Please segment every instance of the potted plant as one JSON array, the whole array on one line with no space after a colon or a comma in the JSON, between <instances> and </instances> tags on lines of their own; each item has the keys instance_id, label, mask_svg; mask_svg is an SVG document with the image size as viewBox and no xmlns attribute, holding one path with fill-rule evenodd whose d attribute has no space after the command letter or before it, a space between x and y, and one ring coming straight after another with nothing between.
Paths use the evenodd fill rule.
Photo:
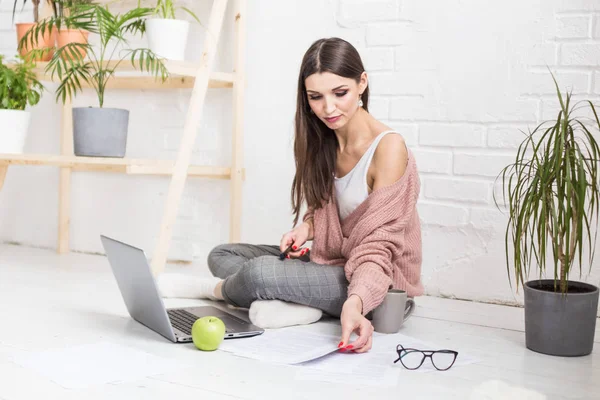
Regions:
<instances>
[{"instance_id":1,"label":"potted plant","mask_svg":"<svg viewBox=\"0 0 600 400\"><path fill-rule=\"evenodd\" d=\"M37 44L38 38L42 36L44 31L51 31L56 32L56 39L58 47L63 47L72 42L86 44L88 41L89 31L80 27L78 28L70 25L75 21L79 21L79 27L87 17L89 23L94 16L89 13L89 9L79 6L92 4L92 0L49 0L51 4L53 15L44 19L43 23L39 23L34 26L20 39L19 48L27 47L32 48L38 47ZM85 49L81 48L78 51L83 59L86 55ZM70 54L63 53L61 57L70 57ZM42 57L46 55L39 51ZM84 14L78 17L77 13Z\"/></svg>"},{"instance_id":2,"label":"potted plant","mask_svg":"<svg viewBox=\"0 0 600 400\"><path fill-rule=\"evenodd\" d=\"M505 239L507 268L510 278L510 262L512 258L516 283L524 285L525 328L527 348L540 353L561 356L581 356L591 353L593 346L599 291L597 286L568 279L577 264L581 274L583 262L590 268L593 260L600 196L598 188L598 165L600 150L591 129L600 128L600 122L594 106L590 101L581 101L573 104L571 92L563 96L553 75L561 111L554 120L540 124L524 139L517 152L515 162L504 168L498 176L502 178L505 202L509 215ZM577 117L574 112L588 107L594 119ZM544 279L546 264L550 259L553 267L551 279ZM526 281L532 267L538 271L538 279ZM511 245L514 249L514 256L508 256ZM586 248L590 255L584 257Z\"/></svg>"},{"instance_id":3,"label":"potted plant","mask_svg":"<svg viewBox=\"0 0 600 400\"><path fill-rule=\"evenodd\" d=\"M23 153L26 138L30 120L30 112L25 110L27 105L32 106L36 105L40 100L44 87L36 78L35 74L32 70L34 66L31 61L23 60L15 64L11 67L4 63L3 56L0 54L0 131L3 133L0 136L0 153Z\"/></svg>"},{"instance_id":4,"label":"potted plant","mask_svg":"<svg viewBox=\"0 0 600 400\"><path fill-rule=\"evenodd\" d=\"M35 49L42 49L46 51L36 53L37 58L32 58L33 61L47 61L51 59L54 51L56 39L56 30L52 29L46 30L38 30L37 32L39 35L27 45L21 46L22 39L31 29L36 27L39 22L39 7L42 0L31 0L33 7L33 22L20 22L16 24L17 41L19 49L19 54L23 57L31 57L30 52ZM14 21L17 5L20 0L14 0L12 17ZM27 3L27 0L22 0L23 6ZM49 5L51 0L46 0Z\"/></svg>"},{"instance_id":5,"label":"potted plant","mask_svg":"<svg viewBox=\"0 0 600 400\"><path fill-rule=\"evenodd\" d=\"M109 11L108 7L94 4L79 5L78 12L65 18L68 25L75 29L84 29L99 36L99 48L94 48L91 44L74 42L58 48L45 70L53 79L58 78L60 83L56 91L56 97L64 102L82 90L82 84L86 83L96 91L99 107L73 107L74 152L76 156L125 157L129 116L129 110L104 107L105 93L109 79L113 76L121 63L130 60L136 68L150 73L164 82L169 74L164 64L151 50L144 48L128 49L125 34L143 32L144 19L154 11L150 8L136 8L123 14L114 14ZM113 58L118 45L124 46L119 57ZM82 50L88 54L87 59L82 56Z\"/></svg>"},{"instance_id":6,"label":"potted plant","mask_svg":"<svg viewBox=\"0 0 600 400\"><path fill-rule=\"evenodd\" d=\"M57 21L57 47L60 48L70 43L87 43L88 41L89 31L82 29L76 29L68 25L69 19L67 18L77 12L78 12L78 5L92 4L92 0L53 0L52 5L54 16L53 18ZM85 57L86 53L82 50L81 56ZM67 56L64 53L63 56Z\"/></svg>"},{"instance_id":7,"label":"potted plant","mask_svg":"<svg viewBox=\"0 0 600 400\"><path fill-rule=\"evenodd\" d=\"M197 16L189 9L185 7L176 7L173 0L158 0L153 13L154 16L160 16L157 18L151 18L146 21L146 28L148 39L149 47L153 52L161 57L171 60L177 60L181 61L185 59L185 53L189 29L190 25L188 21L176 19L175 14L177 8L182 9L194 18L199 23L201 23Z\"/></svg>"}]
</instances>

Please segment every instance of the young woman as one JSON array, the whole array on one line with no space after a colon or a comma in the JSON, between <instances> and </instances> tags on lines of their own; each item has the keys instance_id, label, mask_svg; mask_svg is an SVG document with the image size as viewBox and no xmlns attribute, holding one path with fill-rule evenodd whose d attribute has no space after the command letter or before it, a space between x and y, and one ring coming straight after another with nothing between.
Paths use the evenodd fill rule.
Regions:
<instances>
[{"instance_id":1,"label":"young woman","mask_svg":"<svg viewBox=\"0 0 600 400\"><path fill-rule=\"evenodd\" d=\"M391 287L406 290L411 297L421 295L423 288L420 280L421 262L421 231L416 205L420 184L416 163L401 136L368 113L369 90L367 75L357 50L348 42L338 38L320 39L312 44L302 60L298 82L294 153L296 162L296 171L291 192L295 229L283 235L279 246L240 244L226 244L216 247L208 256L208 265L216 279L188 280L186 284L192 291L188 297L201 297L222 300L234 306L247 308L258 300L279 300L290 306L290 314L278 308L278 315L292 315L300 304L341 318L342 332L340 348L363 353L371 348L373 328L366 315L380 304ZM279 255L291 246L286 259L280 260ZM359 336L354 342L348 343L352 331ZM307 210L299 225L301 210L306 204ZM173 291L160 289L177 297L177 286ZM312 249L303 246L312 240Z\"/></svg>"}]
</instances>

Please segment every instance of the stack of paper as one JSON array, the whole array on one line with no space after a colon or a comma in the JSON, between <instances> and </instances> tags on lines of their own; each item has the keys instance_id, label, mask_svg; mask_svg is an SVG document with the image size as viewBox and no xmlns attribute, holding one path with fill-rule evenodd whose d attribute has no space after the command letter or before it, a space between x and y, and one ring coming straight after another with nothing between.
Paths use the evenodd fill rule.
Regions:
<instances>
[{"instance_id":1,"label":"stack of paper","mask_svg":"<svg viewBox=\"0 0 600 400\"><path fill-rule=\"evenodd\" d=\"M315 380L347 384L368 385L383 387L392 387L396 385L400 373L410 373L436 371L428 358L419 369L414 371L407 370L399 363L393 364L397 357L396 348L397 344L423 350L437 350L441 347L401 334L386 335L374 333L372 350L363 354L339 351L337 345L340 337L313 332L307 329L288 328L276 330L267 330L263 335L246 339L224 341L220 349L242 357L251 358L271 363L297 365L299 366L296 378L300 380ZM460 352L453 368L474 362L474 359Z\"/></svg>"},{"instance_id":2,"label":"stack of paper","mask_svg":"<svg viewBox=\"0 0 600 400\"><path fill-rule=\"evenodd\" d=\"M218 349L233 353L238 356L279 364L297 364L324 356L338 350L337 345L339 342L339 338L335 336L316 333L310 331L306 329L288 328L276 330L267 330L261 335L249 338L228 340L224 341Z\"/></svg>"},{"instance_id":3,"label":"stack of paper","mask_svg":"<svg viewBox=\"0 0 600 400\"><path fill-rule=\"evenodd\" d=\"M398 377L398 372L396 368L392 368L393 362L389 354L376 353L370 352L362 354L346 352L338 352L319 359L304 363L296 374L296 380L322 381L336 383L360 385L360 386L369 385L381 387L391 387L396 386Z\"/></svg>"},{"instance_id":4,"label":"stack of paper","mask_svg":"<svg viewBox=\"0 0 600 400\"><path fill-rule=\"evenodd\" d=\"M337 383L361 385L369 385L381 387L393 387L397 385L398 378L401 374L418 373L437 371L431 363L431 359L426 359L422 366L416 370L407 370L399 363L393 364L398 357L396 350L396 345L401 344L406 348L413 348L421 350L438 350L444 348L401 334L393 334L387 335L374 333L373 346L369 352L361 354L339 352L302 364L303 368L297 372L296 378L302 380L323 381ZM452 368L476 362L474 358L460 352Z\"/></svg>"}]
</instances>

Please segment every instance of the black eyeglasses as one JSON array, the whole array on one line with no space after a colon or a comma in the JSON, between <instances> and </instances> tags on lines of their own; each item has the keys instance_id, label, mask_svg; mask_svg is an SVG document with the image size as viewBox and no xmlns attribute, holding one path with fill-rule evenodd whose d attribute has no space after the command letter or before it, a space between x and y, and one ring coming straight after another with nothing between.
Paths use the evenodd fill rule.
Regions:
<instances>
[{"instance_id":1,"label":"black eyeglasses","mask_svg":"<svg viewBox=\"0 0 600 400\"><path fill-rule=\"evenodd\" d=\"M449 350L420 350L412 348L404 348L400 343L396 349L398 356L394 363L400 361L404 367L411 370L415 370L421 367L426 358L430 358L433 365L437 370L442 371L448 370L454 363L457 357L458 353L457 351Z\"/></svg>"}]
</instances>

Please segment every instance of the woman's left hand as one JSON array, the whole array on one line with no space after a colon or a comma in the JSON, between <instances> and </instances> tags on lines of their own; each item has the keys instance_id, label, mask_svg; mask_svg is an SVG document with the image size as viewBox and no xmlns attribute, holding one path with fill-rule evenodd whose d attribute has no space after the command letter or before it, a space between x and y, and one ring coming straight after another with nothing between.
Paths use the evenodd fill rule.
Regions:
<instances>
[{"instance_id":1,"label":"woman's left hand","mask_svg":"<svg viewBox=\"0 0 600 400\"><path fill-rule=\"evenodd\" d=\"M374 329L370 321L362 315L362 300L357 295L351 295L345 302L343 306L342 312L340 317L342 330L342 339L338 347L343 350L351 350L357 353L363 353L369 351L372 346L372 337ZM348 343L353 332L357 333L358 337L353 343Z\"/></svg>"}]
</instances>

